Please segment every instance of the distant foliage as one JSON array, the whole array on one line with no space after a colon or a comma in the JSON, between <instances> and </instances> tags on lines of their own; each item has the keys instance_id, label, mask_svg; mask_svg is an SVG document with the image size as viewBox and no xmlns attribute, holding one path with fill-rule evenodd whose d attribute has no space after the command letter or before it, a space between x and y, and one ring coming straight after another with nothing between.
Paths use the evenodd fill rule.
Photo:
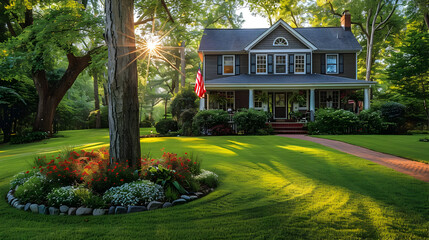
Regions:
<instances>
[{"instance_id":1,"label":"distant foliage","mask_svg":"<svg viewBox=\"0 0 429 240\"><path fill-rule=\"evenodd\" d=\"M162 119L155 125L156 131L161 134L166 134L170 132L174 132L178 130L177 122L172 119Z\"/></svg>"},{"instance_id":2,"label":"distant foliage","mask_svg":"<svg viewBox=\"0 0 429 240\"><path fill-rule=\"evenodd\" d=\"M29 143L37 141L40 141L47 138L48 136L49 135L45 132L28 132L21 136L17 135L16 136L12 136L10 144L18 144Z\"/></svg>"}]
</instances>

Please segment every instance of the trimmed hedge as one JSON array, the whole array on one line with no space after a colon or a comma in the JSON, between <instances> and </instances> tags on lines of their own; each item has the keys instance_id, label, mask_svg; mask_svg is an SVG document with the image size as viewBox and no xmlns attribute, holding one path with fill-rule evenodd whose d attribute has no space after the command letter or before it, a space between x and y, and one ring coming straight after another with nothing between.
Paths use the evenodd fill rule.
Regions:
<instances>
[{"instance_id":1,"label":"trimmed hedge","mask_svg":"<svg viewBox=\"0 0 429 240\"><path fill-rule=\"evenodd\" d=\"M174 132L178 130L177 122L171 119L162 119L155 125L156 131L161 134L166 134L170 132Z\"/></svg>"},{"instance_id":2,"label":"trimmed hedge","mask_svg":"<svg viewBox=\"0 0 429 240\"><path fill-rule=\"evenodd\" d=\"M260 130L266 128L267 115L264 111L260 111L252 109L246 110L248 109L243 109L242 111L238 112L234 115L233 119L237 126L237 130L242 131L246 134L260 134Z\"/></svg>"},{"instance_id":3,"label":"trimmed hedge","mask_svg":"<svg viewBox=\"0 0 429 240\"><path fill-rule=\"evenodd\" d=\"M229 118L229 114L226 111L222 110L203 110L205 111L200 111L194 116L192 126L193 131L194 135L208 135L209 131L209 130L218 125L228 125Z\"/></svg>"}]
</instances>

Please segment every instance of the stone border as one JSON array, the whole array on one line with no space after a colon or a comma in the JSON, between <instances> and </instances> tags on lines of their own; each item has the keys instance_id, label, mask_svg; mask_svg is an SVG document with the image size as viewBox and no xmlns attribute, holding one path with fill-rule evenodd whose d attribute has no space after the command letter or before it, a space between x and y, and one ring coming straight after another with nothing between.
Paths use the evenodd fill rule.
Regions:
<instances>
[{"instance_id":1,"label":"stone border","mask_svg":"<svg viewBox=\"0 0 429 240\"><path fill-rule=\"evenodd\" d=\"M198 192L186 195L181 195L180 199L177 199L172 202L168 202L150 201L147 205L143 206L130 206L126 207L120 206L112 206L107 209L97 209L87 208L83 206L78 208L74 207L70 207L63 205L58 208L50 206L41 205L30 203L21 203L19 199L15 198L13 194L13 190L9 191L6 196L8 204L18 209L38 214L51 215L78 215L76 216L91 215L98 216L103 215L124 214L131 213L154 210L161 208L166 208L187 203L188 202L198 199L208 194L215 190L211 188L202 192Z\"/></svg>"}]
</instances>

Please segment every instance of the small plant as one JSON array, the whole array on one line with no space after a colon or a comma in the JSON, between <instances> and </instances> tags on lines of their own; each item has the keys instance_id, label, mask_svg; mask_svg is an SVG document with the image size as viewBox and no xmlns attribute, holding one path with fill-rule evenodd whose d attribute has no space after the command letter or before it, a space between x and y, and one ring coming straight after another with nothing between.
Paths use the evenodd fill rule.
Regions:
<instances>
[{"instance_id":1,"label":"small plant","mask_svg":"<svg viewBox=\"0 0 429 240\"><path fill-rule=\"evenodd\" d=\"M210 171L205 170L203 169L201 174L195 176L195 180L199 181L202 184L206 185L211 188L213 188L217 186L218 184L218 175Z\"/></svg>"},{"instance_id":2,"label":"small plant","mask_svg":"<svg viewBox=\"0 0 429 240\"><path fill-rule=\"evenodd\" d=\"M44 201L45 201L47 195L54 186L52 186L52 183L49 183L46 178L42 175L34 175L28 179L25 183L18 187L18 188L15 193L15 197L19 199L24 202L31 202L40 203Z\"/></svg>"},{"instance_id":3,"label":"small plant","mask_svg":"<svg viewBox=\"0 0 429 240\"><path fill-rule=\"evenodd\" d=\"M146 204L152 201L159 201L164 199L164 192L162 186L146 180L136 181L131 183L127 183L121 186L117 187L113 187L106 191L103 198L106 202L115 205L119 205L123 206L136 205Z\"/></svg>"},{"instance_id":4,"label":"small plant","mask_svg":"<svg viewBox=\"0 0 429 240\"><path fill-rule=\"evenodd\" d=\"M168 186L165 191L165 198L166 200L171 202L179 198L179 193L176 189L176 188L169 186Z\"/></svg>"},{"instance_id":5,"label":"small plant","mask_svg":"<svg viewBox=\"0 0 429 240\"><path fill-rule=\"evenodd\" d=\"M162 119L155 125L156 131L161 134L166 134L170 132L174 132L178 130L178 127L177 122L171 119Z\"/></svg>"},{"instance_id":6,"label":"small plant","mask_svg":"<svg viewBox=\"0 0 429 240\"><path fill-rule=\"evenodd\" d=\"M38 174L37 172L33 171L25 171L27 172L22 172L15 175L10 183L10 187L11 189L15 189L17 186L21 186L22 185L30 178L36 174Z\"/></svg>"},{"instance_id":7,"label":"small plant","mask_svg":"<svg viewBox=\"0 0 429 240\"><path fill-rule=\"evenodd\" d=\"M74 206L78 206L81 201L80 200L79 196L74 192L78 189L76 189L71 186L65 186L67 187L62 187L53 189L47 196L47 198L49 205L58 207L62 205Z\"/></svg>"},{"instance_id":8,"label":"small plant","mask_svg":"<svg viewBox=\"0 0 429 240\"><path fill-rule=\"evenodd\" d=\"M426 137L418 140L421 142L429 142L429 138L428 137Z\"/></svg>"}]
</instances>

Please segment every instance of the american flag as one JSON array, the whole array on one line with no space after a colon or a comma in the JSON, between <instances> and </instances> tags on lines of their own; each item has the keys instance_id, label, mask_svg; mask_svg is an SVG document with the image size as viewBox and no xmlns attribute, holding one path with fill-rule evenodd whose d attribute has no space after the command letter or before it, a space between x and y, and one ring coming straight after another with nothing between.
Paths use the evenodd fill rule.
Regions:
<instances>
[{"instance_id":1,"label":"american flag","mask_svg":"<svg viewBox=\"0 0 429 240\"><path fill-rule=\"evenodd\" d=\"M194 90L198 97L202 98L206 92L206 91L200 68L199 67L196 78L196 82Z\"/></svg>"}]
</instances>

